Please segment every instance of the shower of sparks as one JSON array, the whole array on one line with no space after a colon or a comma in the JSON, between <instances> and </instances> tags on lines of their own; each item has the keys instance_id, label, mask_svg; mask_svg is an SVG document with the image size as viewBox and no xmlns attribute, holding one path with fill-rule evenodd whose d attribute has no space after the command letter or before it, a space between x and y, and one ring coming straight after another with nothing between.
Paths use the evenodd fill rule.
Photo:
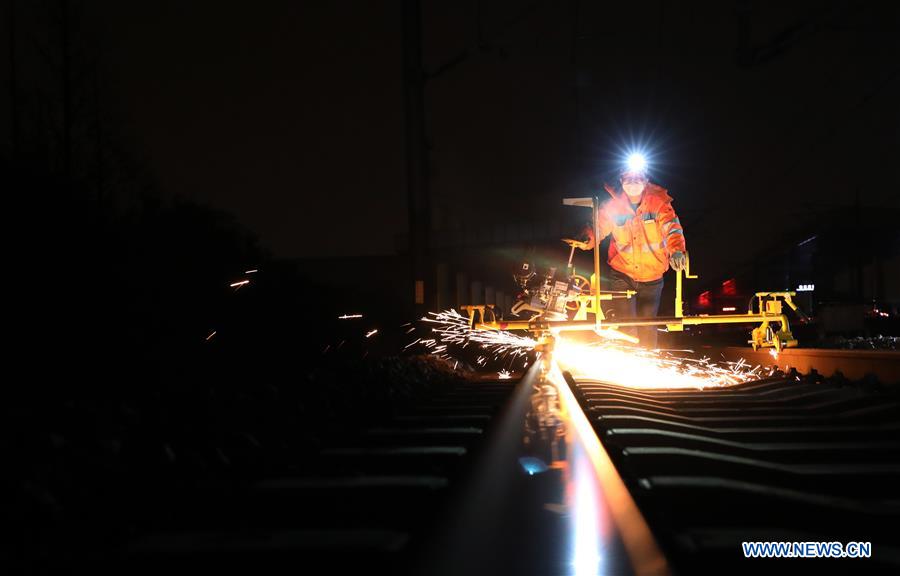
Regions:
<instances>
[{"instance_id":1,"label":"shower of sparks","mask_svg":"<svg viewBox=\"0 0 900 576\"><path fill-rule=\"evenodd\" d=\"M437 338L417 340L420 344L429 349L432 354L448 354L448 348L463 349L471 345L478 347L479 353L475 362L480 366L487 366L488 361L509 360L513 362L521 358L527 358L527 354L535 347L537 341L531 338L517 335L506 331L478 330L471 328L468 317L460 314L454 309L438 313L429 312L427 316L422 318L423 322L433 325L431 330Z\"/></svg>"},{"instance_id":2,"label":"shower of sparks","mask_svg":"<svg viewBox=\"0 0 900 576\"><path fill-rule=\"evenodd\" d=\"M511 373L506 370L502 370L498 372L498 375L499 379L510 379L511 377Z\"/></svg>"},{"instance_id":3,"label":"shower of sparks","mask_svg":"<svg viewBox=\"0 0 900 576\"><path fill-rule=\"evenodd\" d=\"M356 319L361 318L364 316L361 314L345 314L340 316L339 315L338 319L346 320L347 319Z\"/></svg>"},{"instance_id":4,"label":"shower of sparks","mask_svg":"<svg viewBox=\"0 0 900 576\"><path fill-rule=\"evenodd\" d=\"M206 341L208 341L214 337L216 335L217 331L213 331L206 337Z\"/></svg>"},{"instance_id":5,"label":"shower of sparks","mask_svg":"<svg viewBox=\"0 0 900 576\"><path fill-rule=\"evenodd\" d=\"M767 376L760 372L760 367L747 365L744 360L718 365L707 358L695 359L676 357L665 351L636 348L610 342L585 344L557 338L553 357L563 369L570 371L575 378L601 381L636 388L703 388L727 386Z\"/></svg>"},{"instance_id":6,"label":"shower of sparks","mask_svg":"<svg viewBox=\"0 0 900 576\"><path fill-rule=\"evenodd\" d=\"M243 273L247 274L251 274L256 273L259 271L256 269L251 269L253 270L248 270Z\"/></svg>"},{"instance_id":7,"label":"shower of sparks","mask_svg":"<svg viewBox=\"0 0 900 576\"><path fill-rule=\"evenodd\" d=\"M553 360L561 369L570 371L576 379L594 380L636 388L704 388L727 386L769 376L760 366L751 366L742 359L736 362L714 362L706 357L699 359L676 356L675 351L653 350L627 345L608 336L600 342L588 343L575 342L558 333L555 337ZM472 345L477 347L476 366L487 367L490 360L511 360L510 365L498 373L501 378L511 377L512 361L524 359L523 369L528 366L528 355L538 343L536 339L498 330L477 330L471 327L469 319L453 310L438 313L430 312L421 321L432 325L433 338L418 338L405 348L418 344L440 358L451 359L453 350L460 350Z\"/></svg>"},{"instance_id":8,"label":"shower of sparks","mask_svg":"<svg viewBox=\"0 0 900 576\"><path fill-rule=\"evenodd\" d=\"M250 280L243 280L230 284L230 287L235 288L236 290L247 284L249 284Z\"/></svg>"},{"instance_id":9,"label":"shower of sparks","mask_svg":"<svg viewBox=\"0 0 900 576\"><path fill-rule=\"evenodd\" d=\"M368 338L372 336L378 332L378 330L376 329L374 329L372 330L366 334L366 338Z\"/></svg>"},{"instance_id":10,"label":"shower of sparks","mask_svg":"<svg viewBox=\"0 0 900 576\"><path fill-rule=\"evenodd\" d=\"M773 348L769 350L769 354L776 360L778 359L778 351Z\"/></svg>"}]
</instances>

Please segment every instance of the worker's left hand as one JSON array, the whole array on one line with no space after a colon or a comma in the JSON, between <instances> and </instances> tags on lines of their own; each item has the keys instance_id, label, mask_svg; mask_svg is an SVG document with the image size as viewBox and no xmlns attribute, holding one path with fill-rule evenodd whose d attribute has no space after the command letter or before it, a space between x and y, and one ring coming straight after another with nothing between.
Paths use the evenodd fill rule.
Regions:
<instances>
[{"instance_id":1,"label":"worker's left hand","mask_svg":"<svg viewBox=\"0 0 900 576\"><path fill-rule=\"evenodd\" d=\"M672 253L669 261L671 266L674 270L679 271L684 270L686 263L686 258L684 253L680 251L675 251L677 252Z\"/></svg>"}]
</instances>

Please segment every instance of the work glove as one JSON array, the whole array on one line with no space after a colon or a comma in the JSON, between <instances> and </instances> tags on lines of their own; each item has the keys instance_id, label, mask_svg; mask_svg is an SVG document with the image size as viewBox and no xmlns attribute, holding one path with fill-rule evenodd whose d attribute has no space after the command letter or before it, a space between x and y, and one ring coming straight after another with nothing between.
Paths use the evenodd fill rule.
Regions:
<instances>
[{"instance_id":1,"label":"work glove","mask_svg":"<svg viewBox=\"0 0 900 576\"><path fill-rule=\"evenodd\" d=\"M684 270L686 265L686 257L684 253L680 251L676 251L670 255L669 261L670 265L674 270L679 271Z\"/></svg>"}]
</instances>

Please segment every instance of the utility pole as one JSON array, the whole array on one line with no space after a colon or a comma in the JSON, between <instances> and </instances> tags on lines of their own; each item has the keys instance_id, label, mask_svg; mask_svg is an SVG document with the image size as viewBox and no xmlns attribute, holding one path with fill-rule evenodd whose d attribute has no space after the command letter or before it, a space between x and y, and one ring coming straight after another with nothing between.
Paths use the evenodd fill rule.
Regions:
<instances>
[{"instance_id":1,"label":"utility pole","mask_svg":"<svg viewBox=\"0 0 900 576\"><path fill-rule=\"evenodd\" d=\"M422 58L422 28L420 0L403 0L403 73L404 87L407 181L409 230L409 244L412 285L406 285L413 295L413 310L418 318L426 312L425 294L429 293L431 276L428 264L430 233L430 211L427 174L427 155L425 135L424 85L425 79Z\"/></svg>"},{"instance_id":2,"label":"utility pole","mask_svg":"<svg viewBox=\"0 0 900 576\"><path fill-rule=\"evenodd\" d=\"M60 0L61 11L62 69L62 99L63 115L62 119L63 127L63 161L65 181L65 185L70 191L72 171L71 161L72 147L72 109L71 86L71 70L70 23L69 0Z\"/></svg>"},{"instance_id":3,"label":"utility pole","mask_svg":"<svg viewBox=\"0 0 900 576\"><path fill-rule=\"evenodd\" d=\"M19 131L18 116L17 85L16 48L16 0L10 0L9 9L9 56L10 78L9 85L11 124L11 157L13 166L15 166L18 159Z\"/></svg>"}]
</instances>

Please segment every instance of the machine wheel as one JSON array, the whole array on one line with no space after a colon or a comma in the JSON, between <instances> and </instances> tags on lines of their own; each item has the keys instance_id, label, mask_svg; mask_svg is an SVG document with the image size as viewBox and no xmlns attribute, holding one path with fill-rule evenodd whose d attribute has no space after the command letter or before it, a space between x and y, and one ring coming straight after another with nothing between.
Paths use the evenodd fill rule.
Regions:
<instances>
[{"instance_id":1,"label":"machine wheel","mask_svg":"<svg viewBox=\"0 0 900 576\"><path fill-rule=\"evenodd\" d=\"M590 281L586 278L576 274L573 278L573 285L582 295L586 294L590 294ZM571 300L566 303L566 309L570 311L577 311L579 307L579 302L576 300Z\"/></svg>"}]
</instances>

